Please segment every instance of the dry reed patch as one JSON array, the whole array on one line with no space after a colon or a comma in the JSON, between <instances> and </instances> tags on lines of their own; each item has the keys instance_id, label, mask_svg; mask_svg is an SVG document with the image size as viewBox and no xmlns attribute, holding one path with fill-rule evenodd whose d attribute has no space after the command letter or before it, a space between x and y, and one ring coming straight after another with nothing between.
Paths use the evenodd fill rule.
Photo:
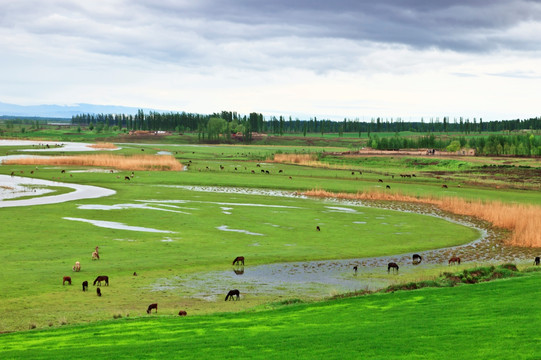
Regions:
<instances>
[{"instance_id":1,"label":"dry reed patch","mask_svg":"<svg viewBox=\"0 0 541 360\"><path fill-rule=\"evenodd\" d=\"M268 161L272 162L288 164L293 164L313 167L331 169L349 169L348 167L340 165L333 165L321 162L316 159L316 155L312 154L275 154L273 159Z\"/></svg>"},{"instance_id":2,"label":"dry reed patch","mask_svg":"<svg viewBox=\"0 0 541 360\"><path fill-rule=\"evenodd\" d=\"M115 145L111 143L101 143L99 142L94 144L88 145L88 147L99 149L117 149L119 148Z\"/></svg>"},{"instance_id":3,"label":"dry reed patch","mask_svg":"<svg viewBox=\"0 0 541 360\"><path fill-rule=\"evenodd\" d=\"M140 171L181 171L184 167L173 156L161 155L141 155L127 156L107 154L95 154L91 155L67 156L62 156L43 158L27 158L15 159L4 161L4 164L35 165L72 166L107 167L123 170Z\"/></svg>"},{"instance_id":4,"label":"dry reed patch","mask_svg":"<svg viewBox=\"0 0 541 360\"><path fill-rule=\"evenodd\" d=\"M489 222L498 227L512 231L511 237L505 240L507 245L526 247L541 247L541 207L533 205L511 204L507 204L495 201L496 202L470 201L458 198L448 197L439 198L429 197L418 197L396 193L387 193L379 191L372 191L354 194L350 193L335 193L317 189L304 192L306 196L327 197L354 200L377 200L432 204L445 211L461 215L469 216L481 219Z\"/></svg>"}]
</instances>

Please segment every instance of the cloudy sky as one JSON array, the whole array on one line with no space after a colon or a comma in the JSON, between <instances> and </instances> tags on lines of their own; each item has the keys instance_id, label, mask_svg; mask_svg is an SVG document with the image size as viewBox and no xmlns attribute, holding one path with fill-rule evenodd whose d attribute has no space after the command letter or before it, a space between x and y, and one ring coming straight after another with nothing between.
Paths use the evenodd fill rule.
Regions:
<instances>
[{"instance_id":1,"label":"cloudy sky","mask_svg":"<svg viewBox=\"0 0 541 360\"><path fill-rule=\"evenodd\" d=\"M367 120L379 116L416 120L422 117L481 117L485 120L523 118L541 116L541 1L511 0L332 0L96 0L92 1L60 0L0 0L0 102L24 105L85 103L119 105L201 113L229 110L245 114L254 111L269 115Z\"/></svg>"}]
</instances>

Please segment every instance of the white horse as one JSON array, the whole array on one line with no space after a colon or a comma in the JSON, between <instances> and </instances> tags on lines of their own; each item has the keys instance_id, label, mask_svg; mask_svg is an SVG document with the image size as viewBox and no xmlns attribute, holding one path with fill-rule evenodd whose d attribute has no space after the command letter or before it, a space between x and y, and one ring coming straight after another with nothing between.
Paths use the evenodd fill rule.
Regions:
<instances>
[{"instance_id":1,"label":"white horse","mask_svg":"<svg viewBox=\"0 0 541 360\"><path fill-rule=\"evenodd\" d=\"M81 268L80 263L79 261L76 261L75 264L72 269L74 270L72 271L79 272Z\"/></svg>"},{"instance_id":2,"label":"white horse","mask_svg":"<svg viewBox=\"0 0 541 360\"><path fill-rule=\"evenodd\" d=\"M92 260L99 260L98 246L96 246L95 250L92 254Z\"/></svg>"}]
</instances>

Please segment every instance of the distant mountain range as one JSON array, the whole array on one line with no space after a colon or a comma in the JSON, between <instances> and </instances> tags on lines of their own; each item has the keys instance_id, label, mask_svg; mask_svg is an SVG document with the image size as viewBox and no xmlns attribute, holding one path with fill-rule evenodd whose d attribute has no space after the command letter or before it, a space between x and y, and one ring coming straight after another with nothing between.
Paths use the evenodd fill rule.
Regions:
<instances>
[{"instance_id":1,"label":"distant mountain range","mask_svg":"<svg viewBox=\"0 0 541 360\"><path fill-rule=\"evenodd\" d=\"M72 115L92 113L99 114L99 113L108 114L136 114L139 109L142 109L146 112L152 111L165 112L164 110L160 110L144 108L140 108L111 105L79 104L71 105L38 105L26 106L4 103L0 102L0 117L34 117L57 118L71 119Z\"/></svg>"}]
</instances>

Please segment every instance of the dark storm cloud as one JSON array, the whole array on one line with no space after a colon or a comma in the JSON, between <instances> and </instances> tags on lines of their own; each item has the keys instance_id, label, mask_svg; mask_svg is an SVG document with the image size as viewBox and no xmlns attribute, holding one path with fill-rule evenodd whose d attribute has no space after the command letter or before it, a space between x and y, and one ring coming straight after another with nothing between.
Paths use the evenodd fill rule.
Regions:
<instances>
[{"instance_id":1,"label":"dark storm cloud","mask_svg":"<svg viewBox=\"0 0 541 360\"><path fill-rule=\"evenodd\" d=\"M314 1L302 0L298 1L278 0L268 1L236 0L202 1L187 6L175 1L164 1L159 3L143 0L136 2L148 11L166 17L192 18L204 20L208 28L201 32L219 37L259 38L285 36L336 38L383 43L401 44L417 48L437 47L441 49L460 51L485 51L498 48L517 47L523 50L540 50L540 41L521 39L519 35L508 35L508 30L525 23L537 22L541 17L541 6L539 1L510 0L455 0L451 1L417 0L356 0ZM234 26L223 29L216 33L211 30L221 21L231 24L245 25L248 30L238 34Z\"/></svg>"}]
</instances>

